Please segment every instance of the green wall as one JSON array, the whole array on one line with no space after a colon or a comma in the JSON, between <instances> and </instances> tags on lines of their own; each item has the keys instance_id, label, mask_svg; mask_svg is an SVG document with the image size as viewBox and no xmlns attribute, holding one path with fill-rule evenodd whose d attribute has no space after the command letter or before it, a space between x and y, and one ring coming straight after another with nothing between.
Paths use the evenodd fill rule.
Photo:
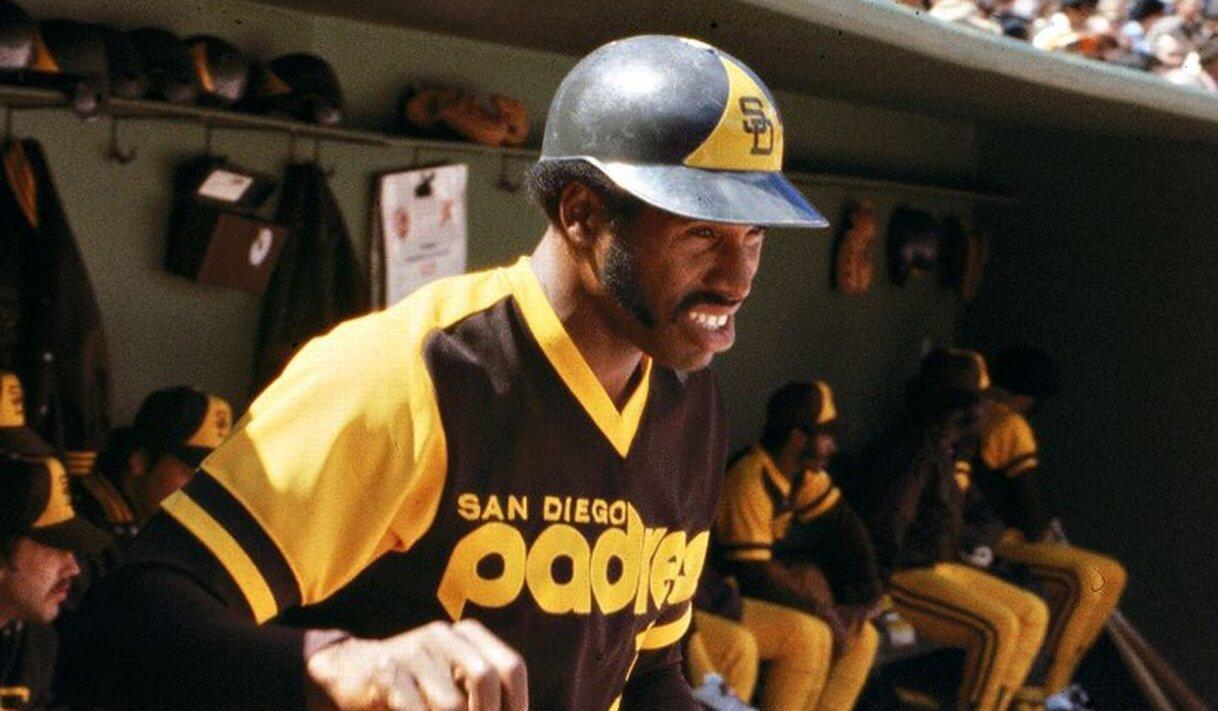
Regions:
<instances>
[{"instance_id":1,"label":"green wall","mask_svg":"<svg viewBox=\"0 0 1218 711\"><path fill-rule=\"evenodd\" d=\"M1218 204L1213 197L1218 178L1214 147L1026 132L995 133L983 142L981 165L987 179L1021 193L1022 207L998 217L990 278L964 320L967 337L986 347L1021 341L1037 344L1056 354L1064 373L1064 391L1031 420L1042 443L1045 490L1076 540L1122 559L1132 578L1122 606L1142 632L1212 701L1218 698L1218 605L1218 566L1212 553L1218 510L1218 372L1213 355L1218 344L1218 240Z\"/></svg>"},{"instance_id":2,"label":"green wall","mask_svg":"<svg viewBox=\"0 0 1218 711\"><path fill-rule=\"evenodd\" d=\"M194 284L160 270L169 199L167 183L175 163L203 149L203 129L186 123L120 122L120 139L139 150L137 161L124 167L104 160L108 125L81 123L59 110L18 113L15 132L43 140L101 303L115 367L115 422L127 422L148 390L184 381L245 403L259 299L243 293ZM754 435L764 394L789 378L823 375L840 387L843 408L863 424L881 419L903 371L916 356L923 340L945 341L950 335L956 310L954 299L930 287L899 291L881 285L866 297L847 299L827 291L830 232L775 236L767 246L755 294L742 318L739 344L720 366L737 443ZM319 18L244 2L150 3L137 0L23 0L22 5L39 18L62 16L109 22L128 28L154 23L184 34L217 33L265 59L289 51L316 51L331 60L343 83L354 125L384 126L400 87L411 82L451 82L489 92L504 91L519 97L531 111L537 136L551 94L574 58L330 18ZM974 172L976 131L971 124L867 107L825 98L780 95L787 126L788 164L815 171L840 171L935 180L966 180ZM544 226L540 215L521 196L496 189L500 163L495 158L473 158L469 202L471 268L499 265L530 249ZM325 143L321 161L337 168L332 182L361 255L366 253L371 179L377 172L406 166L412 157L408 152ZM288 153L285 137L225 130L215 132L215 151L248 168L278 173ZM836 221L843 192L821 186L808 193ZM969 205L915 199L910 202L936 209L966 211ZM423 161L463 158L425 153ZM900 196L874 195L884 207ZM297 154L308 157L313 146L302 142Z\"/></svg>"}]
</instances>

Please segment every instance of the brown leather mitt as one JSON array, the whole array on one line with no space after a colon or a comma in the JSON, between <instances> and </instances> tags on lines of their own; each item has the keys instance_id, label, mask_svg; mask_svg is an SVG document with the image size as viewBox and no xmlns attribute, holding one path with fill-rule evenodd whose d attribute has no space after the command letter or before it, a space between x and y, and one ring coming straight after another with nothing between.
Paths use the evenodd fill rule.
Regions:
<instances>
[{"instance_id":1,"label":"brown leather mitt","mask_svg":"<svg viewBox=\"0 0 1218 711\"><path fill-rule=\"evenodd\" d=\"M838 236L835 246L835 270L833 276L833 286L843 294L858 295L866 293L871 287L874 272L873 249L877 234L874 202L867 200L863 200L848 208L845 223L845 228Z\"/></svg>"},{"instance_id":2,"label":"brown leather mitt","mask_svg":"<svg viewBox=\"0 0 1218 711\"><path fill-rule=\"evenodd\" d=\"M469 93L453 88L429 88L416 91L410 89L403 103L402 117L407 128L438 137L453 135L487 146L522 146L530 128L526 111L519 101L503 95L492 96L488 105Z\"/></svg>"}]
</instances>

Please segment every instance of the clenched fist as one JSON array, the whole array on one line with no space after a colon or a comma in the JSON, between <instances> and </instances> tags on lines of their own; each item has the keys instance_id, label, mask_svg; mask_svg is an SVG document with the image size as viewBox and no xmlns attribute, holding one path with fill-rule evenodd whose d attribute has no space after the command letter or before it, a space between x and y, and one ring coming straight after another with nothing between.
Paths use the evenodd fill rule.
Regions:
<instances>
[{"instance_id":1,"label":"clenched fist","mask_svg":"<svg viewBox=\"0 0 1218 711\"><path fill-rule=\"evenodd\" d=\"M474 620L463 620L453 624L436 622L384 640L346 639L316 651L307 660L310 706L314 709L436 711L527 711L527 677L524 661L519 654Z\"/></svg>"}]
</instances>

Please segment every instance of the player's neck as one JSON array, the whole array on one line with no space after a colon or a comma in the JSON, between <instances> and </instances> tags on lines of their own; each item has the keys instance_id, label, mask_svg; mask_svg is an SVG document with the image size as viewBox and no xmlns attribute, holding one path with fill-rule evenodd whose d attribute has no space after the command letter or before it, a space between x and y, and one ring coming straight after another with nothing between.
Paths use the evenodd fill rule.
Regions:
<instances>
[{"instance_id":1,"label":"player's neck","mask_svg":"<svg viewBox=\"0 0 1218 711\"><path fill-rule=\"evenodd\" d=\"M772 455L776 466L779 470L788 480L792 480L804 469L800 455L800 450L789 443L782 448L777 456Z\"/></svg>"},{"instance_id":2,"label":"player's neck","mask_svg":"<svg viewBox=\"0 0 1218 711\"><path fill-rule=\"evenodd\" d=\"M574 267L558 239L551 239L549 235L540 242L532 256L531 265L550 304L583 358L618 409L623 408L640 381L642 353L632 342L617 335L617 331L607 320L604 313L582 289Z\"/></svg>"}]
</instances>

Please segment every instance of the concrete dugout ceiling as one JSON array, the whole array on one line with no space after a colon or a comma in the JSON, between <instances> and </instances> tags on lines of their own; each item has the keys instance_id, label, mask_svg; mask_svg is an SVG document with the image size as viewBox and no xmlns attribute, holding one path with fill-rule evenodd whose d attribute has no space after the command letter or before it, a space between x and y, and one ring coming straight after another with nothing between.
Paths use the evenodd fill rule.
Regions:
<instances>
[{"instance_id":1,"label":"concrete dugout ceiling","mask_svg":"<svg viewBox=\"0 0 1218 711\"><path fill-rule=\"evenodd\" d=\"M1176 87L1147 74L1061 54L1047 55L1028 44L937 21L886 0L618 0L612 3L570 2L566 0L471 0L376 2L369 0L257 0L263 4L461 36L532 49L580 55L610 40L639 32L674 33L702 38L746 60L776 90L837 98L999 127L1021 126L1218 143L1218 98L1197 90Z\"/></svg>"}]
</instances>

